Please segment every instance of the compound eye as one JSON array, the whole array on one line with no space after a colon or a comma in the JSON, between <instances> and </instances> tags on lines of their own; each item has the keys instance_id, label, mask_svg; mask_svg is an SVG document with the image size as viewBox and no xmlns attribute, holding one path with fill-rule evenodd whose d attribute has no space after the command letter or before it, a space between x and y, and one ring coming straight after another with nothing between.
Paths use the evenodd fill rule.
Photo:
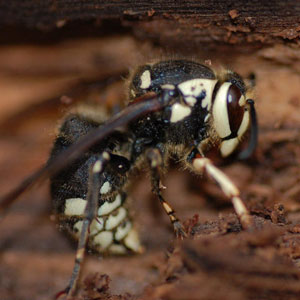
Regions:
<instances>
[{"instance_id":1,"label":"compound eye","mask_svg":"<svg viewBox=\"0 0 300 300\"><path fill-rule=\"evenodd\" d=\"M236 85L232 84L231 84L228 90L227 97L227 107L229 123L231 132L236 134L237 133L239 129L243 119L244 111L245 98L242 94L240 90Z\"/></svg>"}]
</instances>

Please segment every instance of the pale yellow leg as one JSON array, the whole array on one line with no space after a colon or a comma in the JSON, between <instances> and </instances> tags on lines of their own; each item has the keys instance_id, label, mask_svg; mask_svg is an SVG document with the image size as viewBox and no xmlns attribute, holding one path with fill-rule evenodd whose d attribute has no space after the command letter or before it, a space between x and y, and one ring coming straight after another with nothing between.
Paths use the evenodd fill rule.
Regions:
<instances>
[{"instance_id":1,"label":"pale yellow leg","mask_svg":"<svg viewBox=\"0 0 300 300\"><path fill-rule=\"evenodd\" d=\"M240 193L238 189L225 173L213 165L210 159L204 158L195 158L192 163L194 169L198 172L202 172L206 171L208 175L210 175L219 185L226 196L230 198L234 207L235 211L239 218L243 228L247 228L252 225L252 220L248 210L243 202L240 197Z\"/></svg>"}]
</instances>

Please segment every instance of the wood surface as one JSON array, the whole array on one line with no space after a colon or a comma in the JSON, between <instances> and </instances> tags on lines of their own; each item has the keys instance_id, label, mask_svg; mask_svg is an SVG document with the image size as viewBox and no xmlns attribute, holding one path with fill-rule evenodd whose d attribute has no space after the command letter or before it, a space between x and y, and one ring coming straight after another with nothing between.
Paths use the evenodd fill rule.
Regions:
<instances>
[{"instance_id":1,"label":"wood surface","mask_svg":"<svg viewBox=\"0 0 300 300\"><path fill-rule=\"evenodd\" d=\"M0 5L0 24L31 28L36 28L42 30L52 30L56 28L62 28L72 22L88 23L97 28L107 20L113 20L131 29L142 38L151 37L160 42L176 45L180 42L190 47L200 43L210 43L219 42L233 44L249 43L259 45L280 42L298 44L300 32L300 2L291 0L284 1L280 0L272 1L246 1L242 0L230 1L215 0L193 1L157 1L109 1L105 0L99 1L92 0L88 1L82 0L70 1L66 0L38 1L30 0L20 1L16 0L8 1L1 0Z\"/></svg>"}]
</instances>

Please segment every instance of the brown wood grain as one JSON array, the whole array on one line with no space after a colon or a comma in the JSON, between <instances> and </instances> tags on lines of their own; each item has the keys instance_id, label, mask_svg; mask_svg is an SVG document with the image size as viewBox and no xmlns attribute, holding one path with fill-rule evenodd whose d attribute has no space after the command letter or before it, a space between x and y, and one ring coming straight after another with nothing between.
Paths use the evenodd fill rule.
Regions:
<instances>
[{"instance_id":1,"label":"brown wood grain","mask_svg":"<svg viewBox=\"0 0 300 300\"><path fill-rule=\"evenodd\" d=\"M274 1L245 1L241 0L231 1L214 0L194 1L157 1L110 1L104 0L100 1L92 0L88 1L82 0L70 1L66 0L50 1L39 1L29 0L21 1L0 1L0 24L13 26L51 30L64 27L75 22L89 23L97 26L106 20L114 20L133 29L141 38L150 37L166 44L174 44L180 40L185 46L201 42L224 42L234 44L246 43L265 44L281 41L297 43L300 33L300 2L291 0L285 1L278 0Z\"/></svg>"}]
</instances>

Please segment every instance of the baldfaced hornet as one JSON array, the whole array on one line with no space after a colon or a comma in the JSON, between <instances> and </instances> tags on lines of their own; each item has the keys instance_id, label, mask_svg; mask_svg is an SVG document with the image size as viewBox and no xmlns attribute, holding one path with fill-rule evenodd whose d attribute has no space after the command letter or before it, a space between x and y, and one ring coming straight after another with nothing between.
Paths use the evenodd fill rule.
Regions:
<instances>
[{"instance_id":1,"label":"baldfaced hornet","mask_svg":"<svg viewBox=\"0 0 300 300\"><path fill-rule=\"evenodd\" d=\"M139 67L132 77L129 87L128 105L125 109L109 118L104 115L75 113L68 115L61 126L48 163L0 201L2 210L13 202L15 198L35 182L46 177L51 177L51 190L54 209L63 228L79 241L74 268L70 283L66 291L68 300L74 296L86 245L100 253L104 252L122 254L129 252L140 252L142 247L126 206L127 191L132 173L138 170L150 170L152 189L168 215L177 236L182 237L186 235L184 229L171 206L164 200L161 190L161 175L167 169L169 160L172 156L194 173L207 173L218 183L223 191L231 200L242 225L245 229L251 225L249 212L240 198L238 189L224 173L215 166L205 155L211 147L218 147L223 158L227 157L237 149L249 126L251 130L249 146L238 155L241 160L250 156L255 148L257 140L257 123L253 100L249 98L249 90L240 76L234 72L226 70L218 74L207 66L193 61L183 60L168 60Z\"/></svg>"}]
</instances>

